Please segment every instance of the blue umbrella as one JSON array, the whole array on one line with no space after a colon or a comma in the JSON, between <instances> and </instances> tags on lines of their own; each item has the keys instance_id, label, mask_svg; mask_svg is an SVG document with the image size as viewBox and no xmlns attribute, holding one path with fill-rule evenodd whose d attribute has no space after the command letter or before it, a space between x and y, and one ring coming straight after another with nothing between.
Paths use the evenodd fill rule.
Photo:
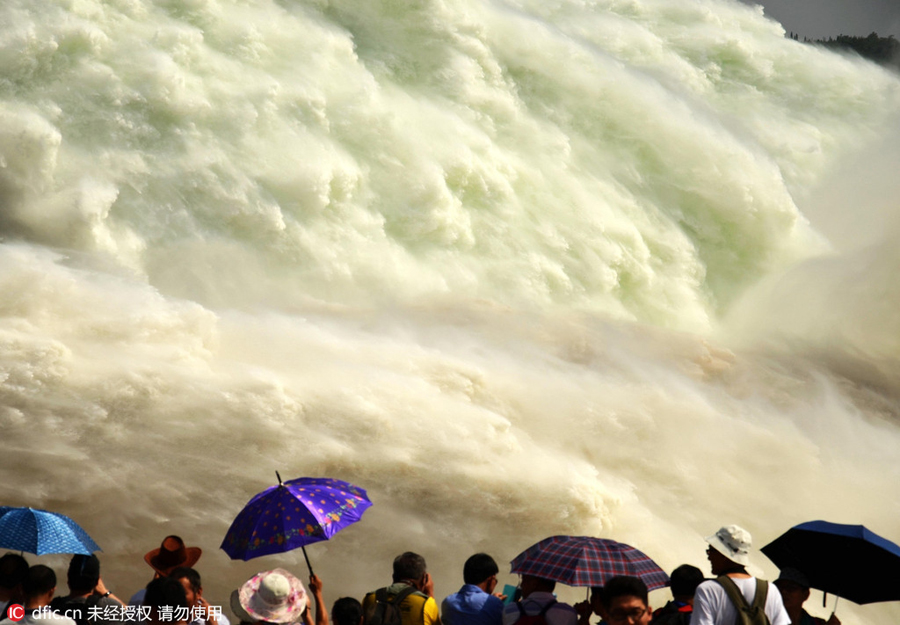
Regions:
<instances>
[{"instance_id":1,"label":"blue umbrella","mask_svg":"<svg viewBox=\"0 0 900 625\"><path fill-rule=\"evenodd\" d=\"M233 559L249 560L256 557L289 551L316 542L329 539L338 531L360 519L365 510L372 505L364 490L345 481L327 478L300 478L283 483L277 473L279 484L263 491L252 498L235 518L220 547Z\"/></svg>"},{"instance_id":2,"label":"blue umbrella","mask_svg":"<svg viewBox=\"0 0 900 625\"><path fill-rule=\"evenodd\" d=\"M40 555L58 553L89 555L101 549L77 523L65 515L44 510L27 507L17 507L1 506L0 511L0 547Z\"/></svg>"},{"instance_id":3,"label":"blue umbrella","mask_svg":"<svg viewBox=\"0 0 900 625\"><path fill-rule=\"evenodd\" d=\"M781 569L791 567L797 569L807 577L812 587L861 604L900 600L900 546L878 535L861 525L843 525L819 520L803 523L794 527L760 550Z\"/></svg>"}]
</instances>

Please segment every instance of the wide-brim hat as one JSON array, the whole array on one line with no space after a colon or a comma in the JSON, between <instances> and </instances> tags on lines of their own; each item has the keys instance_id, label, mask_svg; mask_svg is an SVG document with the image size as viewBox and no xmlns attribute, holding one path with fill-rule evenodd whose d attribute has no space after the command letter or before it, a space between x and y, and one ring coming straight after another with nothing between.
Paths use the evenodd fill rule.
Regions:
<instances>
[{"instance_id":1,"label":"wide-brim hat","mask_svg":"<svg viewBox=\"0 0 900 625\"><path fill-rule=\"evenodd\" d=\"M721 528L713 535L705 539L710 545L731 561L744 566L749 565L749 553L752 542L751 534L746 530L736 525L729 525Z\"/></svg>"},{"instance_id":2,"label":"wide-brim hat","mask_svg":"<svg viewBox=\"0 0 900 625\"><path fill-rule=\"evenodd\" d=\"M272 570L259 573L250 579L232 593L231 602L232 611L242 620L257 621L266 621L272 623L291 623L299 620L307 604L307 594L301 580L284 569L277 568Z\"/></svg>"},{"instance_id":3,"label":"wide-brim hat","mask_svg":"<svg viewBox=\"0 0 900 625\"><path fill-rule=\"evenodd\" d=\"M162 542L160 548L152 550L144 556L145 561L162 576L167 576L174 569L181 566L192 567L200 558L202 551L200 547L186 547L184 542L179 536L169 535Z\"/></svg>"}]
</instances>

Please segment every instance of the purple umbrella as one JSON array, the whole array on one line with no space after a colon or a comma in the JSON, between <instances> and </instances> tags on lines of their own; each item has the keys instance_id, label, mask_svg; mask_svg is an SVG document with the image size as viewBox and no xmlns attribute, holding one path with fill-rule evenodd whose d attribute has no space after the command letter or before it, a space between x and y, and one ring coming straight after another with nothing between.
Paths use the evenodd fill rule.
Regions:
<instances>
[{"instance_id":1,"label":"purple umbrella","mask_svg":"<svg viewBox=\"0 0 900 625\"><path fill-rule=\"evenodd\" d=\"M650 590L667 586L669 581L668 575L646 555L634 547L608 539L578 536L553 536L534 544L511 561L511 573L536 576L572 586L602 587L609 578L618 575L627 575L641 578Z\"/></svg>"},{"instance_id":2,"label":"purple umbrella","mask_svg":"<svg viewBox=\"0 0 900 625\"><path fill-rule=\"evenodd\" d=\"M283 482L276 471L279 484L263 491L252 498L235 518L220 547L233 559L247 560L258 557L302 548L312 575L312 570L304 548L307 544L330 539L335 533L360 519L364 511L372 505L365 490L344 481L327 478L300 478Z\"/></svg>"}]
</instances>

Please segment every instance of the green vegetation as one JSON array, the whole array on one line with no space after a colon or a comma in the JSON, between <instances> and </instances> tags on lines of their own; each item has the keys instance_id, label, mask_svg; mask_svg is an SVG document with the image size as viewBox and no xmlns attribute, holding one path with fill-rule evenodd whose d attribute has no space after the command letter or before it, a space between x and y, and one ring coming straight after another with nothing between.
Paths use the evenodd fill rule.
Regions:
<instances>
[{"instance_id":1,"label":"green vegetation","mask_svg":"<svg viewBox=\"0 0 900 625\"><path fill-rule=\"evenodd\" d=\"M838 37L818 40L803 39L804 42L820 45L839 51L853 51L865 58L900 71L900 42L891 35L887 37L879 37L877 33L873 32L865 37L839 35ZM790 37L799 41L799 35L791 32Z\"/></svg>"}]
</instances>

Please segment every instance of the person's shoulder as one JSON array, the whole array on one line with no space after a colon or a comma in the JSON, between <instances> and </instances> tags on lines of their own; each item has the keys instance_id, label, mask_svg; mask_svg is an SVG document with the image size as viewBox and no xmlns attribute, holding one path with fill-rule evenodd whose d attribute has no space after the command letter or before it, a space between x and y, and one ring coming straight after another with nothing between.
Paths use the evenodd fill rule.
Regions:
<instances>
[{"instance_id":1,"label":"person's shoulder","mask_svg":"<svg viewBox=\"0 0 900 625\"><path fill-rule=\"evenodd\" d=\"M135 592L128 601L128 605L136 606L142 604L144 597L146 593L146 588L142 588Z\"/></svg>"},{"instance_id":2,"label":"person's shoulder","mask_svg":"<svg viewBox=\"0 0 900 625\"><path fill-rule=\"evenodd\" d=\"M220 612L220 613L216 615L216 618L218 625L231 625L230 620L226 615ZM210 621L204 621L207 623Z\"/></svg>"},{"instance_id":3,"label":"person's shoulder","mask_svg":"<svg viewBox=\"0 0 900 625\"><path fill-rule=\"evenodd\" d=\"M656 609L653 613L654 619L660 616L666 615L678 612L678 607L674 601L670 599L665 605L661 607Z\"/></svg>"},{"instance_id":4,"label":"person's shoulder","mask_svg":"<svg viewBox=\"0 0 900 625\"><path fill-rule=\"evenodd\" d=\"M384 591L389 593L390 586L386 587L382 587L368 592L365 596L366 598L370 597L374 598L379 591Z\"/></svg>"},{"instance_id":5,"label":"person's shoulder","mask_svg":"<svg viewBox=\"0 0 900 625\"><path fill-rule=\"evenodd\" d=\"M367 593L364 596L363 605L376 602L376 595L380 589L376 589Z\"/></svg>"},{"instance_id":6,"label":"person's shoulder","mask_svg":"<svg viewBox=\"0 0 900 625\"><path fill-rule=\"evenodd\" d=\"M550 610L556 610L572 612L572 613L577 614L577 612L573 606L564 602L557 601L551 606Z\"/></svg>"},{"instance_id":7,"label":"person's shoulder","mask_svg":"<svg viewBox=\"0 0 900 625\"><path fill-rule=\"evenodd\" d=\"M739 587L746 585L756 585L756 578L752 577L732 577L723 575L718 577L707 579L699 584L696 590L698 591L717 592L724 590L723 582L727 579Z\"/></svg>"},{"instance_id":8,"label":"person's shoulder","mask_svg":"<svg viewBox=\"0 0 900 625\"><path fill-rule=\"evenodd\" d=\"M705 601L710 598L723 595L725 591L724 587L715 579L708 579L697 586L694 597L694 603Z\"/></svg>"},{"instance_id":9,"label":"person's shoulder","mask_svg":"<svg viewBox=\"0 0 900 625\"><path fill-rule=\"evenodd\" d=\"M503 606L503 612L511 614L514 613L518 613L520 610L519 605L520 607L520 602L511 602Z\"/></svg>"},{"instance_id":10,"label":"person's shoulder","mask_svg":"<svg viewBox=\"0 0 900 625\"><path fill-rule=\"evenodd\" d=\"M505 604L500 598L488 593L484 593L488 595L485 599L485 605L494 606L501 608L503 608Z\"/></svg>"}]
</instances>

